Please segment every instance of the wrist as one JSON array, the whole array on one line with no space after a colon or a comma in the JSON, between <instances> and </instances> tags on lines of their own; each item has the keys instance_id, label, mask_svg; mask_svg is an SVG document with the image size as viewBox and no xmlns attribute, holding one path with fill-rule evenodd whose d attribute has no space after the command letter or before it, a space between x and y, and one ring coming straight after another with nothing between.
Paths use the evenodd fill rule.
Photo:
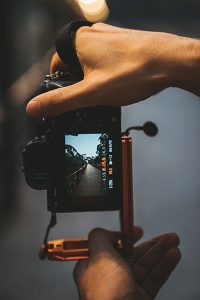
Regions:
<instances>
[{"instance_id":1,"label":"wrist","mask_svg":"<svg viewBox=\"0 0 200 300\"><path fill-rule=\"evenodd\" d=\"M200 95L200 40L178 36L173 34L158 32L133 31L132 34L131 52L133 55L128 60L132 62L130 65L134 74L134 70L141 70L137 75L142 76L143 83L147 82L158 90L161 90L168 87L176 87L184 89L194 93Z\"/></svg>"},{"instance_id":2,"label":"wrist","mask_svg":"<svg viewBox=\"0 0 200 300\"><path fill-rule=\"evenodd\" d=\"M148 92L153 94L170 86L171 82L172 74L171 67L169 67L169 63L168 50L166 52L166 47L172 39L170 34L160 32L138 31L132 30L132 43L130 43L131 47L128 48L130 53L129 59L130 65L132 69L132 80L140 79L144 87L149 88Z\"/></svg>"},{"instance_id":3,"label":"wrist","mask_svg":"<svg viewBox=\"0 0 200 300\"><path fill-rule=\"evenodd\" d=\"M194 39L182 37L170 34L169 34L167 39L163 42L163 50L165 54L164 59L164 63L166 70L167 85L170 87L176 87L181 88L187 90L196 94L200 94L200 41Z\"/></svg>"}]
</instances>

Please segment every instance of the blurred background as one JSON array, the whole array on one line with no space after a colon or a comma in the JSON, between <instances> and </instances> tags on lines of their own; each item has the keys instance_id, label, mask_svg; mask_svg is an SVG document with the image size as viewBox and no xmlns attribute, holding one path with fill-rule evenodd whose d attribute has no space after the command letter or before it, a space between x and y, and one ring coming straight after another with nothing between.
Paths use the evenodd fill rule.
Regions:
<instances>
[{"instance_id":1,"label":"blurred background","mask_svg":"<svg viewBox=\"0 0 200 300\"><path fill-rule=\"evenodd\" d=\"M152 0L125 0L121 1L111 0L106 1L102 0L1 0L1 6L0 86L0 258L0 300L48 299L52 300L57 298L77 300L78 296L72 277L74 263L63 263L44 261L39 261L37 254L45 232L49 217L46 207L46 192L35 191L26 185L21 170L21 152L26 142L34 137L34 122L26 117L25 108L27 101L33 96L44 77L49 71L49 62L54 49L54 41L57 30L69 21L83 19L94 21L103 21L118 26L139 29L163 31L200 38L200 2L196 0L170 0L166 1ZM131 132L134 141L133 154L135 221L145 229L145 239L165 231L175 231L180 235L181 241L182 261L156 299L191 300L199 299L200 289L199 285L200 269L200 183L200 162L199 158L200 148L200 101L196 96L181 90L171 88L141 103L123 108L122 119L123 130L132 125L141 125L147 121L154 121L160 130L155 138L146 137L143 132ZM58 216L58 225L52 230L50 239L86 235L91 228L98 226L114 229L119 229L118 213L99 213L63 214Z\"/></svg>"}]
</instances>

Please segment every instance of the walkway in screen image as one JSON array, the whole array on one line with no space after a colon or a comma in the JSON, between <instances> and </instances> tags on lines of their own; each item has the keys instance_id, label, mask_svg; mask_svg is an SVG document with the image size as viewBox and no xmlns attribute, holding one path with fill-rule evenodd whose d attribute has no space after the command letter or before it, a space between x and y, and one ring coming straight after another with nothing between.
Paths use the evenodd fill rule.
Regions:
<instances>
[{"instance_id":1,"label":"walkway in screen image","mask_svg":"<svg viewBox=\"0 0 200 300\"><path fill-rule=\"evenodd\" d=\"M103 196L105 195L105 191L102 191L101 186L101 171L89 164L88 164L85 170L82 175L79 183L73 193L74 196L80 196L81 194L81 197L94 196L94 197L99 196Z\"/></svg>"}]
</instances>

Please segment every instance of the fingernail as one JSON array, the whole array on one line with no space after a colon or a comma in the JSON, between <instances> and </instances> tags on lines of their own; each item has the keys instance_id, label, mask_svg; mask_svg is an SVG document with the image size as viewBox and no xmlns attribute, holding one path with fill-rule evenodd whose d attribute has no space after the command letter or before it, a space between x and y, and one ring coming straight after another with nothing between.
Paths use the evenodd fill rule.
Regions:
<instances>
[{"instance_id":1,"label":"fingernail","mask_svg":"<svg viewBox=\"0 0 200 300\"><path fill-rule=\"evenodd\" d=\"M38 100L31 100L28 104L26 108L26 110L29 116L31 116L33 118L40 118L42 117L41 114L40 104Z\"/></svg>"}]
</instances>

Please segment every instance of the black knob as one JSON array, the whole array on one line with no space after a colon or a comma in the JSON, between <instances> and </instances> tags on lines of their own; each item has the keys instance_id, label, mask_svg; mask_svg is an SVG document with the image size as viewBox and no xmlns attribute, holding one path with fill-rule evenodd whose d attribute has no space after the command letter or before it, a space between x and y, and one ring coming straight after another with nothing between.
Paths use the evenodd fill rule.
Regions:
<instances>
[{"instance_id":1,"label":"black knob","mask_svg":"<svg viewBox=\"0 0 200 300\"><path fill-rule=\"evenodd\" d=\"M146 135L152 137L156 136L158 133L158 128L156 124L152 122L149 121L147 122L143 125L143 130Z\"/></svg>"}]
</instances>

